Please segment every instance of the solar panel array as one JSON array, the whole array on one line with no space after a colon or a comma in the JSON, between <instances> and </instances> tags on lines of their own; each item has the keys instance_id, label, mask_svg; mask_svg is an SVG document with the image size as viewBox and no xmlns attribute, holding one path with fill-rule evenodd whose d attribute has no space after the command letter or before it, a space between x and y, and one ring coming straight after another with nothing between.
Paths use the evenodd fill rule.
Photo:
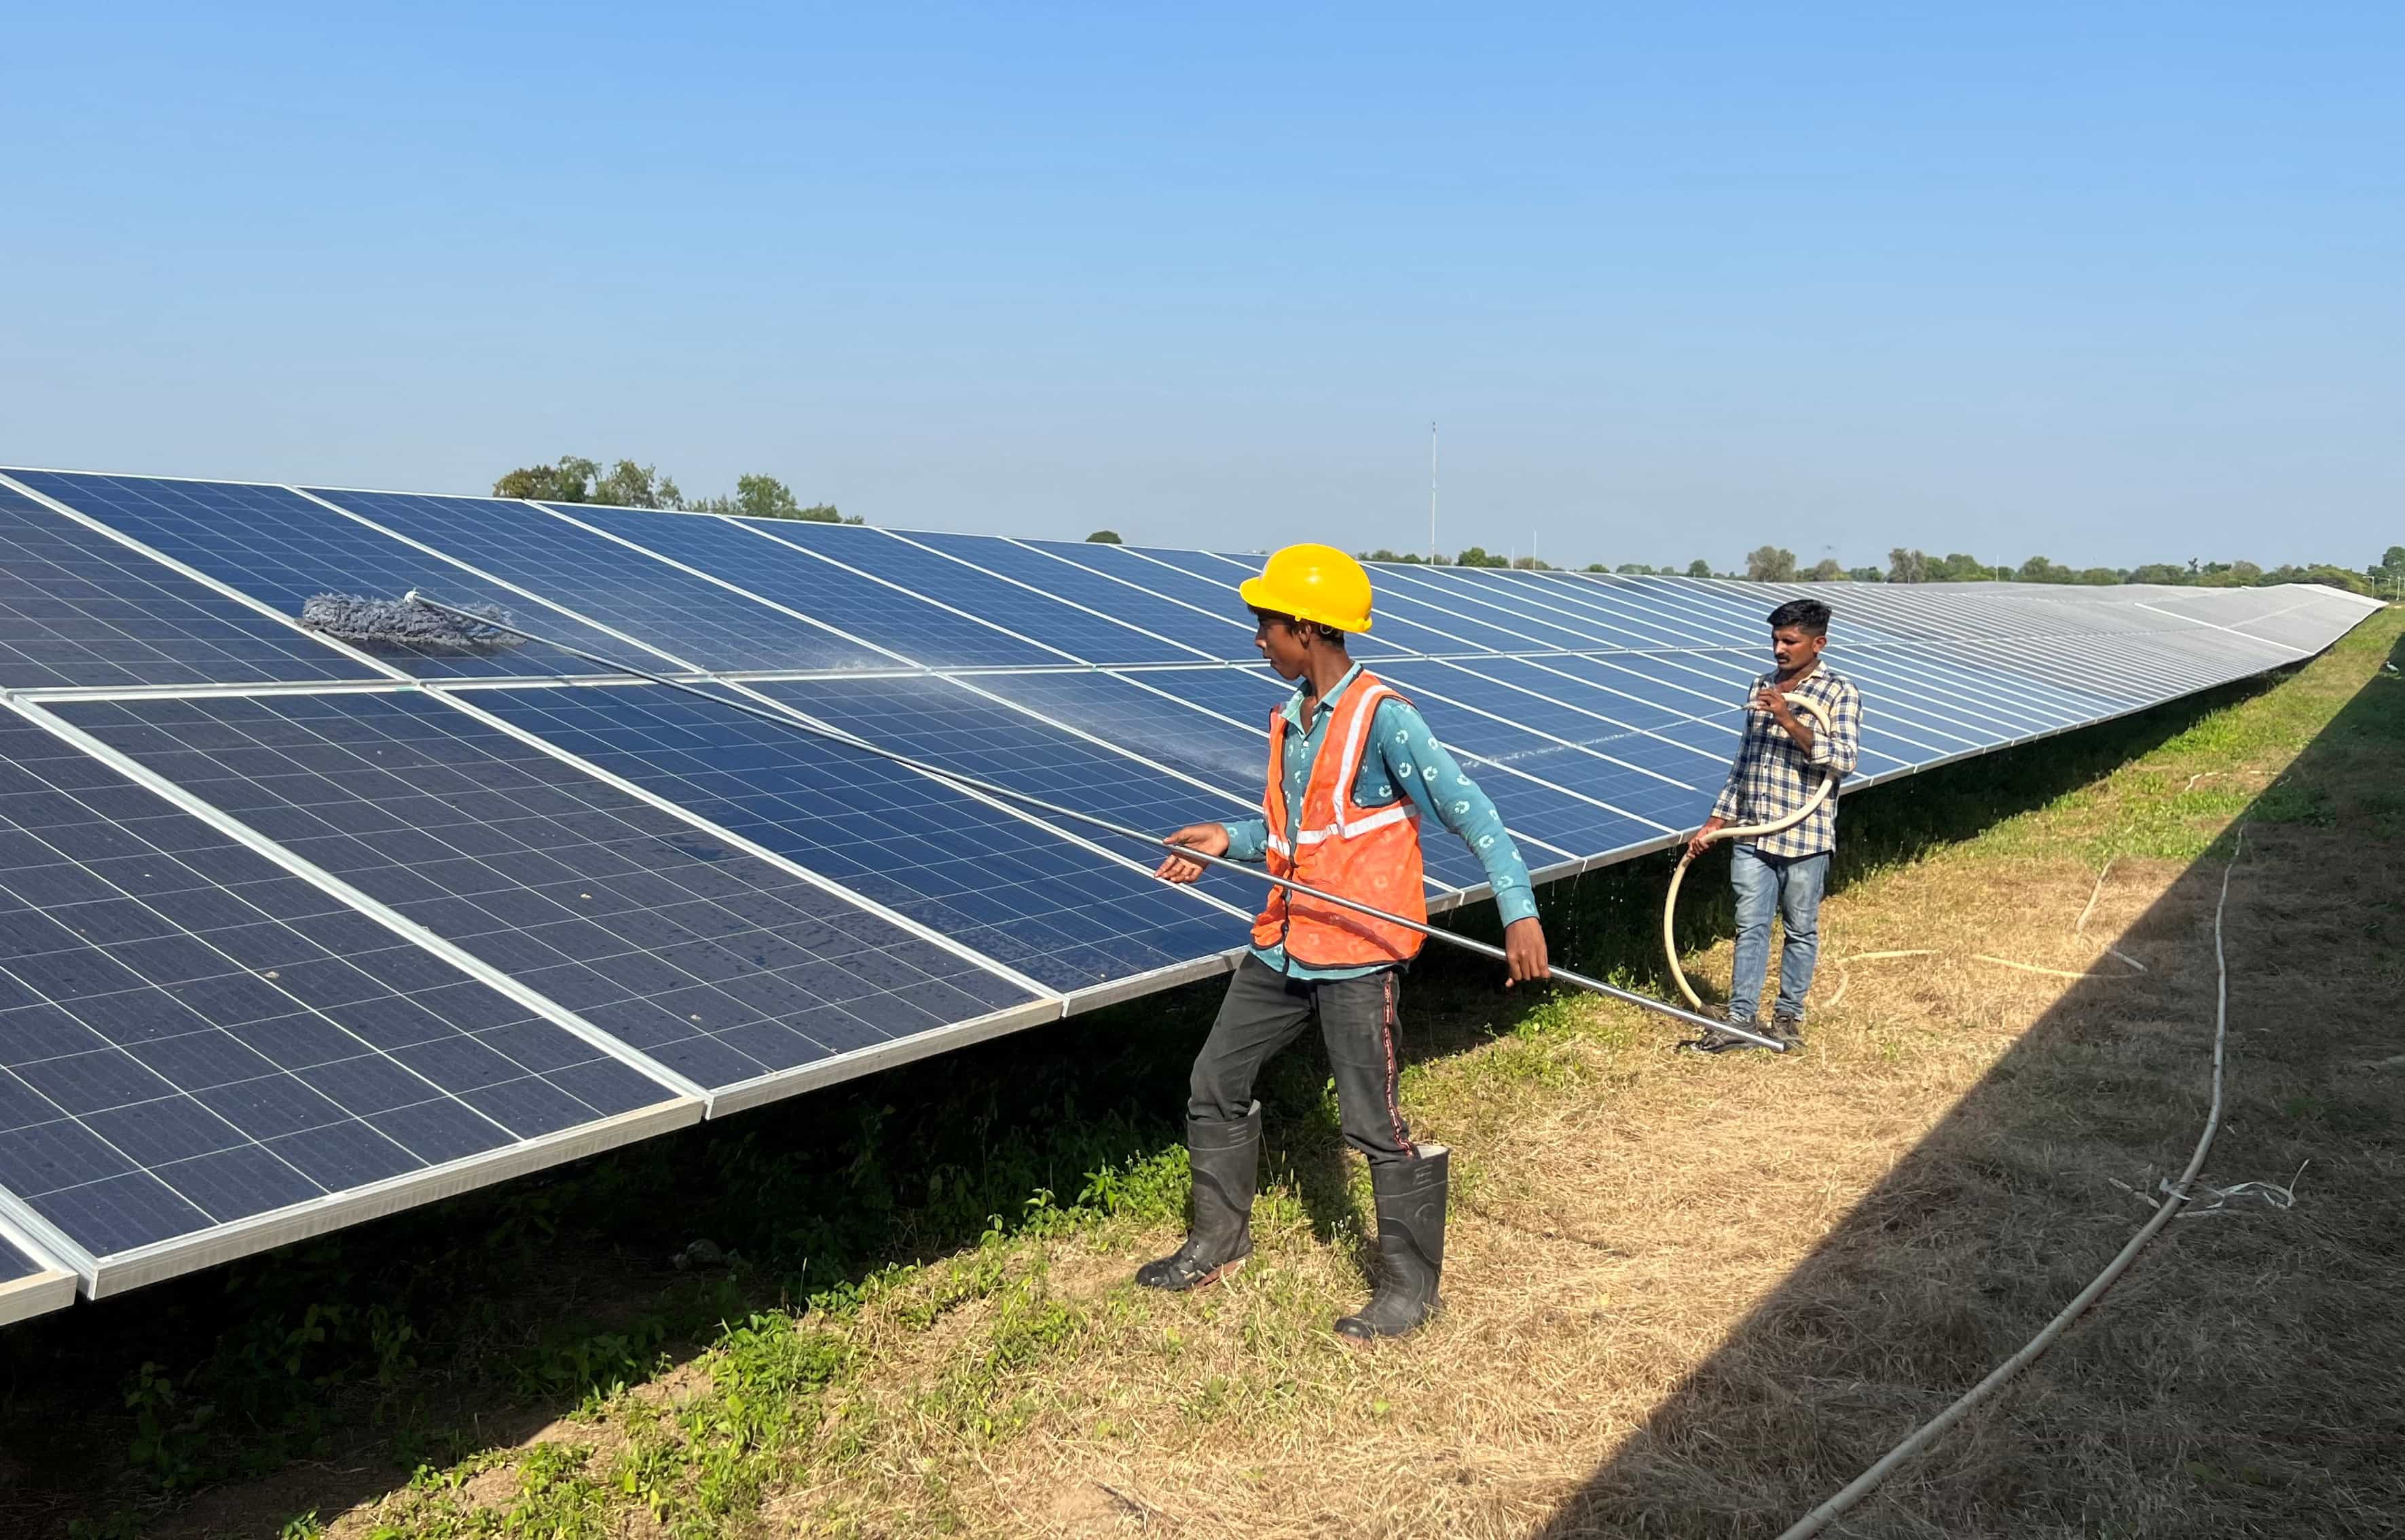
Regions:
<instances>
[{"instance_id":1,"label":"solar panel array","mask_svg":"<svg viewBox=\"0 0 2405 1540\"><path fill-rule=\"evenodd\" d=\"M1143 828L1245 814L1259 797L1268 716L1287 690L1258 662L1236 587L1258 557L400 493L21 470L0 473L0 1321L98 1295L1228 967L1262 888L1228 873L1179 889L1151 880L1152 857L1029 808L624 673L611 659ZM2338 590L1783 586L1398 565L1377 571L1377 624L1355 652L1412 698L1496 800L1541 882L1666 846L1703 818L1737 741L1770 604L1809 591L1839 601L1835 659L1864 691L1861 785L2111 717L2312 656L2377 607ZM302 600L322 591L396 598L414 588L456 605L497 604L548 640L483 653L338 643L296 624ZM1481 868L1455 843L1429 841L1430 906L1483 897Z\"/></svg>"}]
</instances>

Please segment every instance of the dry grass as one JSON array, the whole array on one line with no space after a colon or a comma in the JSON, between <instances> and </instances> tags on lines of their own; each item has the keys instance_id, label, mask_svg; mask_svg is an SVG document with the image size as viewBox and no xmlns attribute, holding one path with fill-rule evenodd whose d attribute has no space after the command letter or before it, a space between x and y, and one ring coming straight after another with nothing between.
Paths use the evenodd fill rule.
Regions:
<instances>
[{"instance_id":1,"label":"dry grass","mask_svg":"<svg viewBox=\"0 0 2405 1540\"><path fill-rule=\"evenodd\" d=\"M1288 1184L1264 1201L1258 1260L1228 1284L1190 1298L1147 1296L1126 1281L1133 1262L1175 1242L1160 1223L993 1242L970 1282L930 1274L843 1321L802 1323L843 1338L851 1366L795 1428L748 1446L765 1482L755 1505L657 1510L675 1533L1031 1535L1456 1536L1772 1534L2018 1346L2116 1250L2145 1213L2136 1196L2180 1166L2202 1119L2214 986L2210 927L2229 824L2254 807L2246 858L2230 894L2232 1103L2207 1181L2286 1180L2308 1160L2295 1207L2176 1222L2118 1289L2024 1379L1834 1533L1863 1535L2397 1534L2405 1518L2405 1335L2397 1324L2405 1052L2395 1024L2405 916L2396 764L2405 746L2405 686L2375 673L2401 628L2392 613L2336 654L2098 782L1914 863L1855 878L1826 909L1830 955L1927 948L1939 956L1857 964L1801 1056L1680 1057L1652 1024L1593 1000L1554 1000L1484 1045L1415 1067L1406 1088L1421 1134L1460 1152L1444 1317L1413 1340L1355 1352L1324 1329L1362 1293L1358 1231ZM466 1533L507 1505L409 1496L344 1517L341 1535ZM655 1533L654 1510L612 1497L552 1534ZM2105 978L2076 981L1973 961L1981 953ZM607 1425L649 1396L640 1387L592 1414ZM2126 978L2108 944L2147 968ZM1724 945L1698 964L1725 977Z\"/></svg>"}]
</instances>

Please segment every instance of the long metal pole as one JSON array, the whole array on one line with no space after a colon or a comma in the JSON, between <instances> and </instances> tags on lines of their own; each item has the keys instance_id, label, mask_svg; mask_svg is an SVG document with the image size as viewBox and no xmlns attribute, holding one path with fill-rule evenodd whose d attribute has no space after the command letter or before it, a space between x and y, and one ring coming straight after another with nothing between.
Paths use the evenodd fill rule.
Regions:
<instances>
[{"instance_id":1,"label":"long metal pole","mask_svg":"<svg viewBox=\"0 0 2405 1540\"><path fill-rule=\"evenodd\" d=\"M1510 960L1505 950L1269 872L1262 868L1174 845L1160 836L1046 799L1026 792L906 756L842 729L811 721L788 708L772 710L536 633L493 617L455 607L411 590L404 600L475 626L490 628L552 647L613 671L644 679L790 728L822 737L958 786L1012 800L1146 845L1169 849L1188 860L1247 875L1315 899L1411 929L1420 934L1497 960ZM1550 968L1550 978L1709 1030L1725 1032L1783 1053L1786 1043L1564 968Z\"/></svg>"}]
</instances>

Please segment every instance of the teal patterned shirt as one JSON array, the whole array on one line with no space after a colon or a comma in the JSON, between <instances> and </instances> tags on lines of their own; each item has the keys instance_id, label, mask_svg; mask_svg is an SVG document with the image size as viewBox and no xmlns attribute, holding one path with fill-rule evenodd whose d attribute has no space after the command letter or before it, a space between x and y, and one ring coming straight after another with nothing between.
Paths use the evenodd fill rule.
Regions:
<instances>
[{"instance_id":1,"label":"teal patterned shirt","mask_svg":"<svg viewBox=\"0 0 2405 1540\"><path fill-rule=\"evenodd\" d=\"M1492 802L1439 742L1417 708L1392 695L1379 703L1371 719L1371 746L1366 748L1353 792L1357 804L1374 810L1409 797L1426 821L1431 819L1462 839L1482 864L1504 925L1534 915L1536 908L1528 871ZM1282 709L1288 724L1282 751L1290 841L1297 831L1304 797L1335 704L1363 671L1357 662L1315 706L1310 722L1302 721L1302 690L1299 685ZM1282 946L1254 946L1252 955L1291 978L1339 979L1366 975L1386 965L1317 968L1287 958ZM1269 838L1265 817L1226 823L1231 858L1251 862L1263 861Z\"/></svg>"}]
</instances>

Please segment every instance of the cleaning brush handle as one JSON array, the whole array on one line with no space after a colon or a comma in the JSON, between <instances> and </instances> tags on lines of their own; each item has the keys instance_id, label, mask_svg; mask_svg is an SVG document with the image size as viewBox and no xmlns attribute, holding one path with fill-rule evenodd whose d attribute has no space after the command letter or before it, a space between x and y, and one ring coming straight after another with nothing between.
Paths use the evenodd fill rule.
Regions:
<instances>
[{"instance_id":1,"label":"cleaning brush handle","mask_svg":"<svg viewBox=\"0 0 2405 1540\"><path fill-rule=\"evenodd\" d=\"M1241 872L1304 896L1386 922L1498 961L1509 962L1509 954L1500 947L1405 917L1269 872L1261 868L1206 854L1164 841L1160 841L1186 859ZM1657 1012L1705 1030L1725 1032L1782 1053L1788 1044L1724 1021L1719 1021L1556 966L1549 966L1548 976L1551 980Z\"/></svg>"},{"instance_id":2,"label":"cleaning brush handle","mask_svg":"<svg viewBox=\"0 0 2405 1540\"><path fill-rule=\"evenodd\" d=\"M1509 961L1503 949L1265 871L1263 868L1174 844L1160 836L999 784L903 755L842 729L810 720L791 707L773 710L524 629L508 621L459 609L411 589L403 600L477 626L497 629L559 650L606 669L657 684L783 727L823 738L968 790L1010 800L1121 838L1174 850L1181 858L1237 872L1312 898L1379 919L1481 955ZM1552 979L1709 1030L1730 1033L1783 1053L1785 1043L1564 968L1552 968Z\"/></svg>"}]
</instances>

